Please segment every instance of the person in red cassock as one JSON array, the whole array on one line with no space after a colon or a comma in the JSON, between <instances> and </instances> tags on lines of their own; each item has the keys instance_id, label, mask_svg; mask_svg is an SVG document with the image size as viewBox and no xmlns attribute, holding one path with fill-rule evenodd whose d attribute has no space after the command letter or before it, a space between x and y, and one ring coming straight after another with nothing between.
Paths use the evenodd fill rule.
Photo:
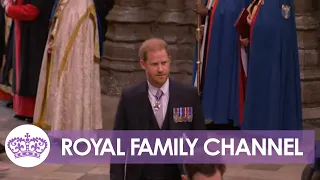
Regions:
<instances>
[{"instance_id":1,"label":"person in red cassock","mask_svg":"<svg viewBox=\"0 0 320 180\"><path fill-rule=\"evenodd\" d=\"M16 117L19 119L27 120L32 122L37 91L38 82L42 61L44 51L47 40L51 12L54 4L54 0L1 0L2 7L4 7L8 17L12 18L14 25L14 32L13 36L14 40L13 50L14 48L13 61L13 82L12 86L13 96L13 107Z\"/></svg>"}]
</instances>

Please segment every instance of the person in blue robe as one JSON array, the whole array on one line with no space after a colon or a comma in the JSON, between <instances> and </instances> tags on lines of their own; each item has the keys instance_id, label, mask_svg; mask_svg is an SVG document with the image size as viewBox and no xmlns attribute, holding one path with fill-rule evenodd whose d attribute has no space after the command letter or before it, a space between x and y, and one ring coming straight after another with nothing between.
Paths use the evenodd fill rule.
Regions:
<instances>
[{"instance_id":1,"label":"person in blue robe","mask_svg":"<svg viewBox=\"0 0 320 180\"><path fill-rule=\"evenodd\" d=\"M201 67L198 75L197 60L197 56L198 50L196 45L195 52L195 57L193 69L193 82L195 86L200 87L202 101L205 119L207 124L213 122L216 126L225 125L239 126L241 123L241 117L239 112L240 98L240 83L239 79L240 61L241 58L239 48L240 46L239 35L234 26L242 10L247 7L251 3L250 0L208 0L205 7L201 5L197 7L196 12L204 17L203 22L203 29L200 52L201 60ZM198 77L200 80L200 84L198 84Z\"/></svg>"},{"instance_id":2,"label":"person in blue robe","mask_svg":"<svg viewBox=\"0 0 320 180\"><path fill-rule=\"evenodd\" d=\"M251 26L250 49L250 60L248 66L248 73L245 106L243 123L241 128L244 130L298 130L302 129L302 115L301 98L300 75L295 17L294 0L259 0L253 14L248 18L248 22Z\"/></svg>"}]
</instances>

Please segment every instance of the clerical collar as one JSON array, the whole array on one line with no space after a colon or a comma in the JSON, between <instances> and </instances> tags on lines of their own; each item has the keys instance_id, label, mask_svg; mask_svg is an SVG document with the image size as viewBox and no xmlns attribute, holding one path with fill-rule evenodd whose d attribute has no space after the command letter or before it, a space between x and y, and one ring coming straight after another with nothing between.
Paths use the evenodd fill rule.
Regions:
<instances>
[{"instance_id":1,"label":"clerical collar","mask_svg":"<svg viewBox=\"0 0 320 180\"><path fill-rule=\"evenodd\" d=\"M160 88L162 91L164 95L168 93L169 87L169 78L168 78L164 85ZM148 80L147 83L148 81L148 87L150 92L151 90L151 93L155 95L157 92L159 88L152 86Z\"/></svg>"}]
</instances>

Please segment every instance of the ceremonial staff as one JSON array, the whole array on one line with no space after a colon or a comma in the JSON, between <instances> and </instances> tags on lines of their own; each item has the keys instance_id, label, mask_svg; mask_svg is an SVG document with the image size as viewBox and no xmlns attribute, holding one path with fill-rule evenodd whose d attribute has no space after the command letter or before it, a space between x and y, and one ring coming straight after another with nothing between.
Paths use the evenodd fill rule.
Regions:
<instances>
[{"instance_id":1,"label":"ceremonial staff","mask_svg":"<svg viewBox=\"0 0 320 180\"><path fill-rule=\"evenodd\" d=\"M201 53L200 55L201 47L201 28L200 30L201 26L201 15L199 14L197 14L197 27L196 31L197 41L197 86L198 94L201 95L200 88L200 81L201 71L200 73L201 65ZM201 0L197 0L197 5L199 6L201 4Z\"/></svg>"}]
</instances>

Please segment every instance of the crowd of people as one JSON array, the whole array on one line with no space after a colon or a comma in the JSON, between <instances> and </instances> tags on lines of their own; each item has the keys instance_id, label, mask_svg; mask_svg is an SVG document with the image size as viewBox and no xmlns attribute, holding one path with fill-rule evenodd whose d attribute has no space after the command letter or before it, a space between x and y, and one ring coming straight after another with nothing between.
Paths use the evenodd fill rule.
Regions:
<instances>
[{"instance_id":1,"label":"crowd of people","mask_svg":"<svg viewBox=\"0 0 320 180\"><path fill-rule=\"evenodd\" d=\"M71 0L1 0L0 15L0 46L1 73L0 80L0 100L8 101L7 108L13 108L15 118L32 123L44 129L58 130L67 129L102 129L100 82L99 64L103 47L104 35L107 30L107 23L105 23L105 17L115 4L113 0L106 1L102 0L85 0L81 1ZM5 148L1 144L0 150L3 154Z\"/></svg>"},{"instance_id":2,"label":"crowd of people","mask_svg":"<svg viewBox=\"0 0 320 180\"><path fill-rule=\"evenodd\" d=\"M205 119L216 124L231 124L245 130L302 130L302 116L300 74L294 4L294 0L278 1L252 0L208 0L205 5L199 4L195 10L203 18L202 23L201 48L195 52L200 54L201 69L197 67L195 59L193 80L195 85L200 87Z\"/></svg>"},{"instance_id":3,"label":"crowd of people","mask_svg":"<svg viewBox=\"0 0 320 180\"><path fill-rule=\"evenodd\" d=\"M302 130L302 118L299 64L293 0L279 1L249 0L209 0L205 3L196 5L195 12L202 17L202 26L197 28L197 38L201 48L196 48L193 81L188 86L170 79L170 70L171 58L165 41L157 38L151 38L142 43L139 52L141 68L145 70L146 80L139 84L123 89L115 118L114 130L206 130L205 122L211 122L215 124L230 124L252 130ZM27 121L47 130L83 130L102 129L101 99L99 63L101 59L104 37L107 30L107 24L104 18L113 6L113 1L83 0L1 0L0 17L1 37L1 74L0 99L10 101L6 107L12 107L16 118ZM202 165L182 165L136 165L112 164L110 170L111 179L191 179L200 180L205 178L221 180L225 169L224 165L207 165L203 170ZM245 18L249 35L244 37L235 26L244 12L249 13ZM181 114L174 112L180 108L188 108L188 112ZM183 119L177 119L176 115ZM199 67L197 61L201 62Z\"/></svg>"}]
</instances>

